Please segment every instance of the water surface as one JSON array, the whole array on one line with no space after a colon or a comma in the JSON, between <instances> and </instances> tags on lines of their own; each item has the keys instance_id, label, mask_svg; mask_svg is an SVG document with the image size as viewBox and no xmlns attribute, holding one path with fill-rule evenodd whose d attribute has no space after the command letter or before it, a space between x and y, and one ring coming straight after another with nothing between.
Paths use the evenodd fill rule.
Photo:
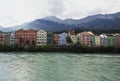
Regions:
<instances>
[{"instance_id":1,"label":"water surface","mask_svg":"<svg viewBox=\"0 0 120 81\"><path fill-rule=\"evenodd\" d=\"M59 53L19 53L0 53L0 81L120 81L120 56L118 55L105 55L95 54L97 55L91 54L77 54Z\"/></svg>"}]
</instances>

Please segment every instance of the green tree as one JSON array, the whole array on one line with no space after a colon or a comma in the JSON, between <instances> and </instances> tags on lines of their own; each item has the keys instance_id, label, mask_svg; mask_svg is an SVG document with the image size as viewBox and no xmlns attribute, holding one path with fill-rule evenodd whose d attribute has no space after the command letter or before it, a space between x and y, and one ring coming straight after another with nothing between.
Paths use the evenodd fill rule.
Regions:
<instances>
[{"instance_id":1,"label":"green tree","mask_svg":"<svg viewBox=\"0 0 120 81\"><path fill-rule=\"evenodd\" d=\"M67 42L71 44L72 42L73 44L73 42L70 37L71 36L67 36L66 38Z\"/></svg>"}]
</instances>

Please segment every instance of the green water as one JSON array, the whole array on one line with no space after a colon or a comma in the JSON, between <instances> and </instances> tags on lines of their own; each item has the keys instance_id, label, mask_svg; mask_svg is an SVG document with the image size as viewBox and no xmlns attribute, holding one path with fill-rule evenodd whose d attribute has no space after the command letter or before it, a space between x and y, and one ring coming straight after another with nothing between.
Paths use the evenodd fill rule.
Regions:
<instances>
[{"instance_id":1,"label":"green water","mask_svg":"<svg viewBox=\"0 0 120 81\"><path fill-rule=\"evenodd\" d=\"M18 53L0 53L0 81L120 81L120 56L118 55L103 55L95 54L97 55L83 54L80 55L76 54L58 53Z\"/></svg>"}]
</instances>

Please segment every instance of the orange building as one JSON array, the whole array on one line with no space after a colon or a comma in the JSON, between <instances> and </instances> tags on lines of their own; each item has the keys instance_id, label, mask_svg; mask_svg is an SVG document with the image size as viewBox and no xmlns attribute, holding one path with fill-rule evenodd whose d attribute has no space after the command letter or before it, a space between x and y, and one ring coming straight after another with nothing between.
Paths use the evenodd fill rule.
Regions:
<instances>
[{"instance_id":1,"label":"orange building","mask_svg":"<svg viewBox=\"0 0 120 81\"><path fill-rule=\"evenodd\" d=\"M15 32L15 43L19 43L22 47L23 46L36 45L36 40L37 32L35 30L29 29L31 30L25 30L21 29L16 31Z\"/></svg>"},{"instance_id":2,"label":"orange building","mask_svg":"<svg viewBox=\"0 0 120 81\"><path fill-rule=\"evenodd\" d=\"M95 35L91 32L88 32L86 31L78 34L79 40L81 45L86 46L91 46L91 43L90 36Z\"/></svg>"},{"instance_id":3,"label":"orange building","mask_svg":"<svg viewBox=\"0 0 120 81\"><path fill-rule=\"evenodd\" d=\"M36 45L36 41L37 31L31 29L27 31L26 32L26 44L29 45Z\"/></svg>"},{"instance_id":4,"label":"orange building","mask_svg":"<svg viewBox=\"0 0 120 81\"><path fill-rule=\"evenodd\" d=\"M58 34L54 34L53 39L54 37L54 46L58 46L58 41L59 37Z\"/></svg>"},{"instance_id":5,"label":"orange building","mask_svg":"<svg viewBox=\"0 0 120 81\"><path fill-rule=\"evenodd\" d=\"M117 46L120 47L120 34L118 35L116 35Z\"/></svg>"}]
</instances>

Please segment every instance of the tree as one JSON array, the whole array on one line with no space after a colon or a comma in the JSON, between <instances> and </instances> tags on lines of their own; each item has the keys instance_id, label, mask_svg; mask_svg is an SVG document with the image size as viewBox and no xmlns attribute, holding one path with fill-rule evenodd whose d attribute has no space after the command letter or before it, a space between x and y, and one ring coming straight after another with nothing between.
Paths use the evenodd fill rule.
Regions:
<instances>
[{"instance_id":1,"label":"tree","mask_svg":"<svg viewBox=\"0 0 120 81\"><path fill-rule=\"evenodd\" d=\"M67 36L66 39L68 43L73 43L73 42L70 37L71 36Z\"/></svg>"}]
</instances>

